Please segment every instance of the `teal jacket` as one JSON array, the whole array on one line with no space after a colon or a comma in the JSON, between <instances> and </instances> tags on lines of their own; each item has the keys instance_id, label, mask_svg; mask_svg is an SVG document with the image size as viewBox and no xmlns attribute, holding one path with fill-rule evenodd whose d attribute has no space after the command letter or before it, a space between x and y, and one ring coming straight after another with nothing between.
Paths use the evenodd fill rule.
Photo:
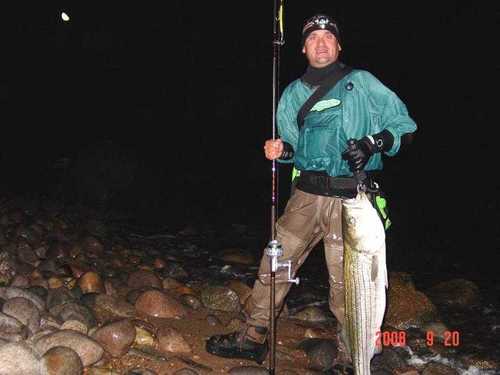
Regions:
<instances>
[{"instance_id":1,"label":"teal jacket","mask_svg":"<svg viewBox=\"0 0 500 375\"><path fill-rule=\"evenodd\" d=\"M277 111L277 125L280 138L291 145L295 151L292 159L277 161L285 163L294 163L295 169L317 171L324 170L331 176L352 176L347 163L340 156L347 146L347 140L351 138L359 139L364 136L378 133L387 128L394 137L393 147L385 153L391 157L399 151L402 134L414 132L417 128L415 122L410 118L406 107L396 94L385 86L369 72L362 70L354 70L345 77L317 103L305 117L304 125L299 131L297 123L297 113L315 89L298 79L288 85L280 98ZM374 154L365 167L366 171L382 169L382 154Z\"/></svg>"}]
</instances>

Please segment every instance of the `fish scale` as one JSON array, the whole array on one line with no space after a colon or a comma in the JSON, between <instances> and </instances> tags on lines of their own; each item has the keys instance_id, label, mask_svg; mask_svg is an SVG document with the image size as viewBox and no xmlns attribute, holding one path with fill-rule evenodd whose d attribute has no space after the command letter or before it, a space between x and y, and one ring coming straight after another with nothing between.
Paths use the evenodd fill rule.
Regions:
<instances>
[{"instance_id":1,"label":"fish scale","mask_svg":"<svg viewBox=\"0 0 500 375\"><path fill-rule=\"evenodd\" d=\"M356 375L370 375L370 361L376 351L375 340L382 324L386 303L387 272L385 260L385 231L378 215L364 192L360 192L356 198L344 200L342 217L343 221L344 257L344 271L347 345L350 351L354 369Z\"/></svg>"}]
</instances>

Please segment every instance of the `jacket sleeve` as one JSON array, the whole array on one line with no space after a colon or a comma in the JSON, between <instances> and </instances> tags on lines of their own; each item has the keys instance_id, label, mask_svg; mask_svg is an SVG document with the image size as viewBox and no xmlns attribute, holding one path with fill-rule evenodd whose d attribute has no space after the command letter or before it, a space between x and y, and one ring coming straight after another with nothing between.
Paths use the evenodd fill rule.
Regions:
<instances>
[{"instance_id":1,"label":"jacket sleeve","mask_svg":"<svg viewBox=\"0 0 500 375\"><path fill-rule=\"evenodd\" d=\"M288 143L296 152L297 148L299 135L299 131L296 119L297 119L298 110L289 85L284 91L279 101L277 111L277 123L278 133L282 141ZM284 163L293 163L296 157L292 156L291 158L284 160L279 158L277 162Z\"/></svg>"},{"instance_id":2,"label":"jacket sleeve","mask_svg":"<svg viewBox=\"0 0 500 375\"><path fill-rule=\"evenodd\" d=\"M367 79L369 94L375 105L380 118L380 130L386 129L394 136L394 142L390 150L384 152L389 156L394 156L399 151L401 144L401 138L404 134L416 132L417 126L415 121L410 117L406 106L396 94L380 82L379 80L369 73L367 73Z\"/></svg>"}]
</instances>

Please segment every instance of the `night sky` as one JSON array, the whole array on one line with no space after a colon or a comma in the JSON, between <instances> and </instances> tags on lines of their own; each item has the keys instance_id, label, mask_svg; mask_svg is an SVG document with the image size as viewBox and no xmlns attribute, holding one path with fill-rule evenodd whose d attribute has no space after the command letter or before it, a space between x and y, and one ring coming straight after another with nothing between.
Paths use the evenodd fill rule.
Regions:
<instances>
[{"instance_id":1,"label":"night sky","mask_svg":"<svg viewBox=\"0 0 500 375\"><path fill-rule=\"evenodd\" d=\"M224 216L224 207L241 206L236 221L266 217L270 203L271 163L264 159L262 145L272 135L272 1L236 1L193 2L174 0L166 2L91 2L81 1L19 2L1 7L2 35L0 93L2 189L14 192L47 191L58 177L53 164L64 156L73 163L80 158L107 143L124 165L134 164L133 193L122 193L122 201L155 201L144 207L168 210L170 202L182 203L188 211L204 202ZM385 188L397 205L394 231L411 243L411 248L425 247L429 250L468 253L479 250L489 259L498 250L498 183L496 178L498 109L497 97L499 62L493 57L498 48L498 11L473 1L459 6L457 2L400 2L388 4L357 2L306 1L285 1L285 44L281 50L281 88L304 72L306 62L300 51L300 32L304 19L320 11L332 15L339 23L342 39L342 62L370 71L402 98L419 127L414 144L395 158L385 160ZM289 192L287 167L280 168L280 198L285 203ZM60 18L63 10L72 18L67 23Z\"/></svg>"}]
</instances>

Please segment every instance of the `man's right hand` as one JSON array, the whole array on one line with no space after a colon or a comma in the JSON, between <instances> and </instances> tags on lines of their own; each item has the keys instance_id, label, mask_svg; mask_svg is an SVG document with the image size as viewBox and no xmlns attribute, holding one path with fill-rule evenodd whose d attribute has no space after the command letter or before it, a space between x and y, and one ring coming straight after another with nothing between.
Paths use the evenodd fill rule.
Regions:
<instances>
[{"instance_id":1,"label":"man's right hand","mask_svg":"<svg viewBox=\"0 0 500 375\"><path fill-rule=\"evenodd\" d=\"M284 147L283 143L281 139L270 139L265 142L264 149L266 158L270 160L274 160L280 158L283 153Z\"/></svg>"}]
</instances>

